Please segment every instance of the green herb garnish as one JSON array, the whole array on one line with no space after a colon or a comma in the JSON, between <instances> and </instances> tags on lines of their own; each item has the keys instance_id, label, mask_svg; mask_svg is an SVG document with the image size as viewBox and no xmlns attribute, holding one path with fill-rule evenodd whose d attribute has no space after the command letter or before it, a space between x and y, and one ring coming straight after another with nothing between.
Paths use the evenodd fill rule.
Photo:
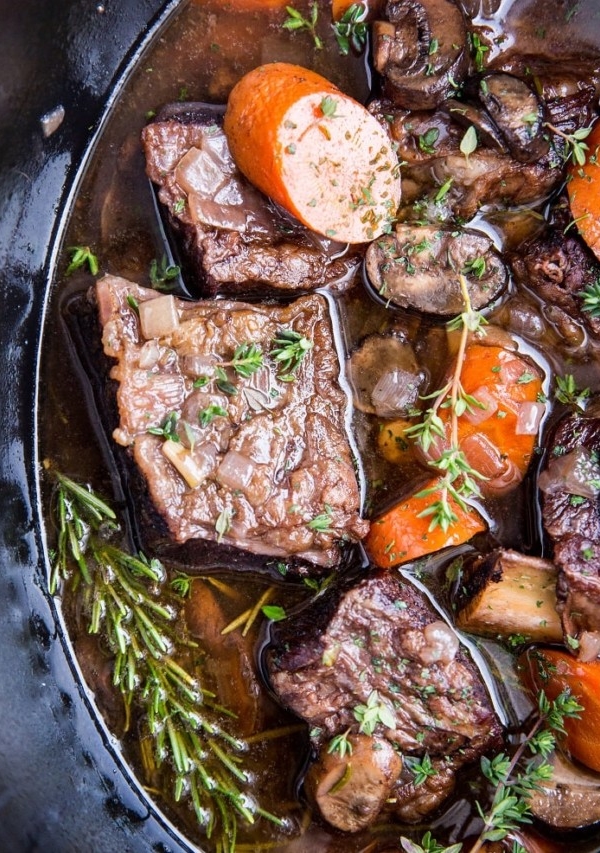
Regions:
<instances>
[{"instance_id":1,"label":"green herb garnish","mask_svg":"<svg viewBox=\"0 0 600 853\"><path fill-rule=\"evenodd\" d=\"M245 745L226 731L222 716L232 714L218 704L216 696L201 683L197 665L192 673L174 657L179 650L187 654L196 647L177 621L176 599L169 600L165 568L158 560L125 552L113 540L121 535L116 515L109 505L90 490L57 473L55 495L57 543L52 562L49 588L53 595L64 582L79 599L78 612L88 620L89 633L103 636L103 654L112 656L113 684L122 694L126 715L125 730L130 728L131 713L135 712L139 737L146 746L143 765L149 782L155 787L157 778L171 781L173 801L188 799L204 832L218 836L216 842L223 853L234 853L238 818L252 825L260 815L282 826L281 820L256 805L250 776L241 765Z\"/></svg>"},{"instance_id":2,"label":"green herb garnish","mask_svg":"<svg viewBox=\"0 0 600 853\"><path fill-rule=\"evenodd\" d=\"M291 6L286 6L286 11L288 16L282 25L286 29L292 31L305 31L309 33L313 40L315 48L319 50L323 48L323 42L317 33L316 29L318 20L318 4L316 1L311 4L310 18L306 18L297 10Z\"/></svg>"},{"instance_id":3,"label":"green herb garnish","mask_svg":"<svg viewBox=\"0 0 600 853\"><path fill-rule=\"evenodd\" d=\"M292 329L280 329L273 343L269 356L277 362L279 367L278 378L282 381L293 381L295 375L308 351L313 348L313 342Z\"/></svg>"},{"instance_id":4,"label":"green herb garnish","mask_svg":"<svg viewBox=\"0 0 600 853\"><path fill-rule=\"evenodd\" d=\"M180 275L180 267L170 263L164 253L159 263L155 258L151 262L149 272L150 282L155 289L163 291L168 291L172 290L174 286L173 281Z\"/></svg>"},{"instance_id":5,"label":"green herb garnish","mask_svg":"<svg viewBox=\"0 0 600 853\"><path fill-rule=\"evenodd\" d=\"M340 53L346 57L349 53L351 47L358 53L362 52L366 44L368 32L368 24L366 23L367 9L364 3L354 3L346 10L340 19L332 25Z\"/></svg>"},{"instance_id":6,"label":"green herb garnish","mask_svg":"<svg viewBox=\"0 0 600 853\"><path fill-rule=\"evenodd\" d=\"M64 274L68 276L77 270L87 266L90 273L95 276L98 272L99 268L97 256L91 250L88 246L76 246L70 247L67 251L71 254L71 259Z\"/></svg>"}]
</instances>

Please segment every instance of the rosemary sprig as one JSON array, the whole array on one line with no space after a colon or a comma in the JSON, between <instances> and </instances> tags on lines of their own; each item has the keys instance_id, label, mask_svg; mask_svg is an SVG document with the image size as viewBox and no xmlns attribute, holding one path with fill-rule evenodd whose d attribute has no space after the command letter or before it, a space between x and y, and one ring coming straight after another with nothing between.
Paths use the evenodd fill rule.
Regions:
<instances>
[{"instance_id":1,"label":"rosemary sprig","mask_svg":"<svg viewBox=\"0 0 600 853\"><path fill-rule=\"evenodd\" d=\"M191 649L196 645L183 637L176 623L178 609L165 589L166 571L158 560L128 553L110 541L119 529L114 511L91 491L57 472L56 500L57 546L54 554L49 587L53 594L64 581L80 596L82 611L89 620L89 632L103 635L114 660L113 683L122 693L125 705L127 730L132 707L136 709L144 743L151 742L152 747L143 749L145 767L149 775L166 772L173 777L173 797L176 802L189 796L198 821L208 836L218 831L220 851L230 853L234 851L239 817L251 825L260 815L280 825L282 821L261 808L244 788L250 781L241 765L242 743L223 729L222 720L235 715L217 703L215 695L173 657L178 646Z\"/></svg>"},{"instance_id":2,"label":"rosemary sprig","mask_svg":"<svg viewBox=\"0 0 600 853\"><path fill-rule=\"evenodd\" d=\"M293 381L297 371L308 351L313 348L314 342L291 329L280 329L273 343L273 347L268 355L278 363L279 369L278 378L282 381Z\"/></svg>"},{"instance_id":3,"label":"rosemary sprig","mask_svg":"<svg viewBox=\"0 0 600 853\"><path fill-rule=\"evenodd\" d=\"M460 340L453 374L449 382L441 389L422 399L433 399L433 404L425 413L421 421L405 430L405 435L415 438L426 454L438 439L446 440L446 426L438 411L445 408L450 410L450 427L449 446L435 459L428 463L441 475L435 486L417 493L417 497L425 497L439 492L440 497L418 515L422 517L431 516L430 531L439 525L445 532L458 520L450 502L450 497L462 508L466 508L466 501L480 495L478 480L486 479L471 466L459 446L458 437L458 418L466 412L483 406L478 400L464 391L461 382L461 375L469 334L481 329L486 322L482 315L472 309L465 277L461 273L460 284L465 310L447 324L450 330L460 330Z\"/></svg>"}]
</instances>

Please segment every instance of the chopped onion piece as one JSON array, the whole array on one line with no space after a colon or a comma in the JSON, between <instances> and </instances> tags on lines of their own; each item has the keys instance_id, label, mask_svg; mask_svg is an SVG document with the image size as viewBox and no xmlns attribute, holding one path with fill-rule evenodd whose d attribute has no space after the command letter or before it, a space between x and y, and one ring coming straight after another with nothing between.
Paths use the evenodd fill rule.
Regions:
<instances>
[{"instance_id":1,"label":"chopped onion piece","mask_svg":"<svg viewBox=\"0 0 600 853\"><path fill-rule=\"evenodd\" d=\"M164 442L161 449L163 454L172 464L192 489L198 488L204 480L204 474L189 450L180 443L167 438Z\"/></svg>"},{"instance_id":2,"label":"chopped onion piece","mask_svg":"<svg viewBox=\"0 0 600 853\"><path fill-rule=\"evenodd\" d=\"M254 472L255 466L254 462L246 456L234 450L229 450L223 459L217 471L217 479L221 485L225 486L231 489L238 489L242 490L247 487Z\"/></svg>"},{"instance_id":3,"label":"chopped onion piece","mask_svg":"<svg viewBox=\"0 0 600 853\"><path fill-rule=\"evenodd\" d=\"M423 635L427 641L427 645L419 651L419 656L424 663L431 664L436 662L449 663L453 661L459 649L459 641L457 635L445 622L439 620L431 623L426 626L423 631Z\"/></svg>"},{"instance_id":4,"label":"chopped onion piece","mask_svg":"<svg viewBox=\"0 0 600 853\"><path fill-rule=\"evenodd\" d=\"M584 631L579 638L578 659L585 662L596 660L600 655L600 632L596 631Z\"/></svg>"},{"instance_id":5,"label":"chopped onion piece","mask_svg":"<svg viewBox=\"0 0 600 853\"><path fill-rule=\"evenodd\" d=\"M214 227L243 232L247 230L247 217L245 207L219 203L211 198L206 198L197 193L193 192L188 197L188 203L191 217L195 221Z\"/></svg>"},{"instance_id":6,"label":"chopped onion piece","mask_svg":"<svg viewBox=\"0 0 600 853\"><path fill-rule=\"evenodd\" d=\"M404 413L414 405L418 396L420 381L420 377L407 371L397 368L383 374L376 383L371 392L371 401L377 415L384 417L398 415Z\"/></svg>"},{"instance_id":7,"label":"chopped onion piece","mask_svg":"<svg viewBox=\"0 0 600 853\"><path fill-rule=\"evenodd\" d=\"M139 303L139 313L142 336L147 340L163 337L178 329L179 325L179 317L174 296L169 294L144 301Z\"/></svg>"},{"instance_id":8,"label":"chopped onion piece","mask_svg":"<svg viewBox=\"0 0 600 853\"><path fill-rule=\"evenodd\" d=\"M481 405L479 406L475 405L471 408L466 410L462 416L465 421L477 425L487 420L496 413L498 406L498 402L495 396L492 394L487 386L482 386L471 394Z\"/></svg>"},{"instance_id":9,"label":"chopped onion piece","mask_svg":"<svg viewBox=\"0 0 600 853\"><path fill-rule=\"evenodd\" d=\"M518 435L537 435L542 417L545 413L545 404L538 402L523 402L519 404L515 432Z\"/></svg>"},{"instance_id":10,"label":"chopped onion piece","mask_svg":"<svg viewBox=\"0 0 600 853\"><path fill-rule=\"evenodd\" d=\"M160 348L156 340L152 339L145 342L140 349L139 362L139 367L144 370L148 370L155 366L159 360L160 356Z\"/></svg>"},{"instance_id":11,"label":"chopped onion piece","mask_svg":"<svg viewBox=\"0 0 600 853\"><path fill-rule=\"evenodd\" d=\"M175 179L177 183L187 194L196 193L205 197L213 197L223 185L226 179L221 169L210 152L193 147L192 146L180 160L175 170Z\"/></svg>"}]
</instances>

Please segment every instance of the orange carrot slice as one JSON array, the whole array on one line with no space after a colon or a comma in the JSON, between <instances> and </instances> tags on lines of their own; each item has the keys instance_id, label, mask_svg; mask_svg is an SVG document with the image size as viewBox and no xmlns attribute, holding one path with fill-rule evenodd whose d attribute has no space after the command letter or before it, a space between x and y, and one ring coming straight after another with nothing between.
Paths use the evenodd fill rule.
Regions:
<instances>
[{"instance_id":1,"label":"orange carrot slice","mask_svg":"<svg viewBox=\"0 0 600 853\"><path fill-rule=\"evenodd\" d=\"M463 509L450 498L450 505L458 520L445 531L439 525L430 530L431 517L419 515L441 496L435 491L425 496L417 496L422 490L417 493L409 496L372 522L369 532L365 540L366 549L373 563L381 568L389 568L437 551L447 547L462 544L487 528L485 522L474 508ZM424 485L423 490L434 488L437 481L435 479Z\"/></svg>"},{"instance_id":2,"label":"orange carrot slice","mask_svg":"<svg viewBox=\"0 0 600 853\"><path fill-rule=\"evenodd\" d=\"M564 723L565 733L564 743L571 755L588 767L600 772L600 661L583 662L579 661L567 652L556 649L537 649L527 655L530 666L529 675L536 689L543 689L550 700L554 700L563 691L568 690L574 698L584 709L578 719L566 719Z\"/></svg>"},{"instance_id":3,"label":"orange carrot slice","mask_svg":"<svg viewBox=\"0 0 600 853\"><path fill-rule=\"evenodd\" d=\"M600 123L597 123L585 141L588 147L585 165L581 166L573 162L569 169L569 177L567 186L571 210L573 218L582 237L599 260L600 257Z\"/></svg>"},{"instance_id":4,"label":"orange carrot slice","mask_svg":"<svg viewBox=\"0 0 600 853\"><path fill-rule=\"evenodd\" d=\"M329 81L312 71L288 63L273 63L258 67L244 76L236 85L229 96L224 125L232 155L239 168L254 185L281 205L309 228L336 241L355 243L368 242L384 232L395 215L400 198L400 182L398 161L387 133L363 106L342 92Z\"/></svg>"}]
</instances>

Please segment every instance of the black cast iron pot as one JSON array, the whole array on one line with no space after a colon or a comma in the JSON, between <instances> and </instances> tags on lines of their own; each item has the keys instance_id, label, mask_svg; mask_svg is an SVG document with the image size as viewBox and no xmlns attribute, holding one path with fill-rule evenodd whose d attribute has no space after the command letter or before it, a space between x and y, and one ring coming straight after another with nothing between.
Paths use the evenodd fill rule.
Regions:
<instances>
[{"instance_id":1,"label":"black cast iron pot","mask_svg":"<svg viewBox=\"0 0 600 853\"><path fill-rule=\"evenodd\" d=\"M46 592L46 570L37 501L36 442L36 369L46 295L52 273L54 248L60 240L71 196L90 148L114 97L145 44L179 4L173 0L0 0L0 531L0 852L5 853L117 853L151 851L179 852L191 849L150 806L128 773L89 704L70 659L52 603ZM42 117L64 107L64 120L52 134L45 137Z\"/></svg>"}]
</instances>

